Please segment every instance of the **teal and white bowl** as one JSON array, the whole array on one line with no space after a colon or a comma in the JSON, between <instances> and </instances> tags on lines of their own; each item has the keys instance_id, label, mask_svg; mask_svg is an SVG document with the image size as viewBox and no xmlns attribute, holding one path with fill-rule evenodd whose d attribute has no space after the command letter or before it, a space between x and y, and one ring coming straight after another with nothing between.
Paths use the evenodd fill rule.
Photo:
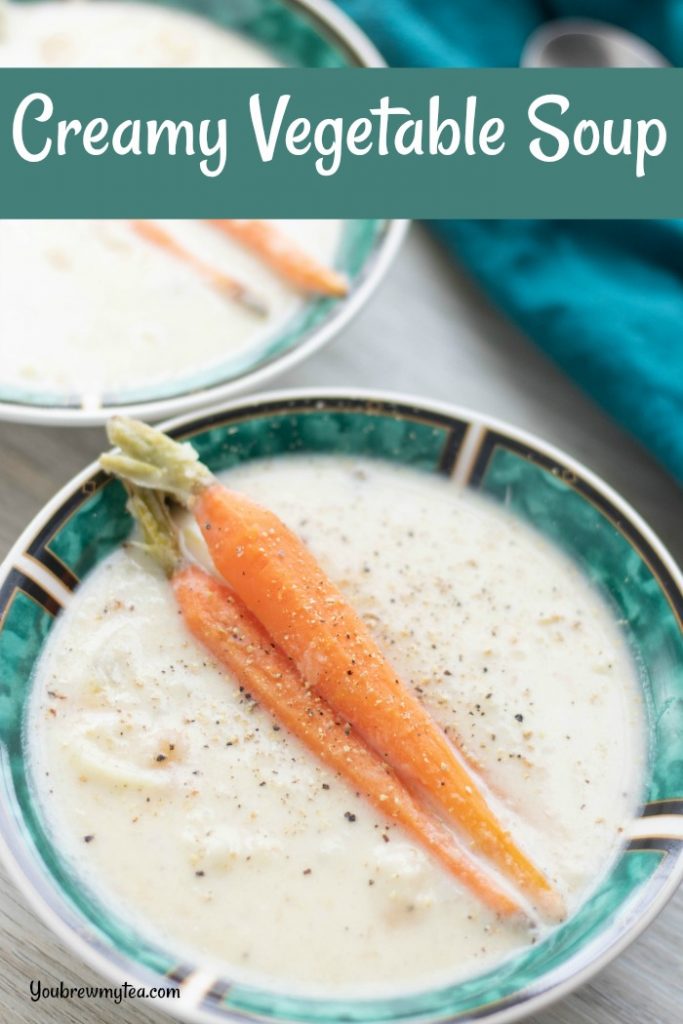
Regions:
<instances>
[{"instance_id":1,"label":"teal and white bowl","mask_svg":"<svg viewBox=\"0 0 683 1024\"><path fill-rule=\"evenodd\" d=\"M333 265L349 279L349 292L343 299L309 298L283 323L258 334L253 343L221 361L202 366L191 366L180 376L104 393L94 406L91 398L3 382L0 366L0 420L67 426L101 425L115 411L154 421L224 400L260 386L289 370L330 341L348 324L376 289L398 251L408 223L402 220L352 220L344 220ZM286 66L319 68L376 67L384 63L378 51L353 21L327 0L151 0L159 6L194 13L265 48ZM12 0L23 4L33 0Z\"/></svg>"},{"instance_id":2,"label":"teal and white bowl","mask_svg":"<svg viewBox=\"0 0 683 1024\"><path fill-rule=\"evenodd\" d=\"M683 876L683 578L661 543L628 504L585 468L537 439L492 420L451 407L403 397L362 392L303 392L259 396L171 424L173 436L192 439L202 458L215 472L248 460L290 452L335 452L375 457L453 478L454 484L477 489L544 534L574 561L613 606L638 664L647 718L649 752L641 806L618 858L579 911L543 941L468 981L393 999L333 1000L303 998L247 986L206 971L200 963L180 962L105 909L71 871L52 842L31 789L25 756L25 720L33 668L61 607L84 576L128 536L132 525L121 486L91 465L52 500L18 540L0 571L0 774L3 796L0 806L0 848L13 877L33 906L73 952L113 981L149 987L165 984L178 988L183 996L156 1004L189 1021L214 1022L253 1019L272 1022L474 1021L509 1022L533 1013L585 981L627 946L664 906Z\"/></svg>"}]
</instances>

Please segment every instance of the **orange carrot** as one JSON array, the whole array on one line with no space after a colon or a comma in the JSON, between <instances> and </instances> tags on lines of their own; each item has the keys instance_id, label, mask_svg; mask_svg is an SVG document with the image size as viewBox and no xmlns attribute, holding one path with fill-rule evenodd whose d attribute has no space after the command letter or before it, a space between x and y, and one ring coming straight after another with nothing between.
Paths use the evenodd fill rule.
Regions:
<instances>
[{"instance_id":1,"label":"orange carrot","mask_svg":"<svg viewBox=\"0 0 683 1024\"><path fill-rule=\"evenodd\" d=\"M474 850L491 859L547 916L558 919L564 915L562 899L496 816L484 793L446 736L409 689L404 686L363 623L300 540L275 514L218 483L189 445L181 445L144 424L117 416L109 423L109 437L124 453L101 457L102 467L144 487L165 491L192 509L216 568L279 647L291 659L307 685L315 690L409 785L423 794L461 829Z\"/></svg>"},{"instance_id":2,"label":"orange carrot","mask_svg":"<svg viewBox=\"0 0 683 1024\"><path fill-rule=\"evenodd\" d=\"M435 856L449 872L488 906L502 916L521 915L520 906L461 849L451 833L438 818L421 808L387 765L347 726L336 717L327 703L306 687L293 664L274 644L263 628L228 587L197 566L188 566L173 574L172 586L185 622L191 632L257 701L324 763L338 773L385 816L400 825Z\"/></svg>"},{"instance_id":3,"label":"orange carrot","mask_svg":"<svg viewBox=\"0 0 683 1024\"><path fill-rule=\"evenodd\" d=\"M258 296L246 285L207 263L183 246L168 232L155 222L143 220L135 220L130 222L134 231L144 240L165 250L171 255L187 263L211 284L215 289L228 296L251 311L260 315L267 314L267 308L262 299Z\"/></svg>"},{"instance_id":4,"label":"orange carrot","mask_svg":"<svg viewBox=\"0 0 683 1024\"><path fill-rule=\"evenodd\" d=\"M272 512L215 482L200 492L193 511L218 571L279 646L291 658L305 680L404 778L418 787L466 833L474 849L488 857L547 914L556 918L562 915L561 901L542 872L535 866L496 817L480 787L438 725L399 679L360 618L326 576L306 546Z\"/></svg>"},{"instance_id":5,"label":"orange carrot","mask_svg":"<svg viewBox=\"0 0 683 1024\"><path fill-rule=\"evenodd\" d=\"M263 220L243 220L213 219L206 221L209 225L238 241L252 251L294 286L302 291L342 298L347 293L348 285L343 275L313 259L273 225Z\"/></svg>"},{"instance_id":6,"label":"orange carrot","mask_svg":"<svg viewBox=\"0 0 683 1024\"><path fill-rule=\"evenodd\" d=\"M499 915L529 920L514 899L463 851L444 823L419 806L386 763L359 738L350 724L341 722L326 702L307 688L290 659L284 655L236 595L224 584L198 565L184 565L178 535L165 498L158 490L134 485L126 477L123 481L129 496L128 508L139 524L143 541L133 541L152 557L168 576L186 625L224 667L321 760L336 771L383 814L404 827L462 883Z\"/></svg>"}]
</instances>

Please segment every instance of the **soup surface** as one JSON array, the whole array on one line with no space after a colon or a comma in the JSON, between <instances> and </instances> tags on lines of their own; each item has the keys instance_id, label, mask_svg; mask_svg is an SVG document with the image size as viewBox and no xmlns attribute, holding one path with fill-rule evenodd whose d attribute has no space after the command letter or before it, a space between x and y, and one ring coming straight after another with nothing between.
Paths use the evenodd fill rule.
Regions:
<instances>
[{"instance_id":1,"label":"soup surface","mask_svg":"<svg viewBox=\"0 0 683 1024\"><path fill-rule=\"evenodd\" d=\"M56 841L73 868L97 894L166 947L213 964L231 975L294 991L354 994L409 990L474 973L538 939L542 932L499 920L396 826L390 825L253 702L186 631L166 582L145 556L129 545L109 558L87 578L51 634L35 677L27 739L35 786ZM610 611L564 556L502 510L440 478L374 461L328 456L293 456L247 464L224 475L227 482L274 509L306 542L366 621L397 670L482 774L498 812L558 887L572 913L594 885L614 855L637 801L644 754L642 717L634 665Z\"/></svg>"},{"instance_id":2,"label":"soup surface","mask_svg":"<svg viewBox=\"0 0 683 1024\"><path fill-rule=\"evenodd\" d=\"M0 333L4 339L0 386L18 393L66 396L94 409L105 399L129 393L144 400L148 386L173 388L180 379L200 384L203 372L265 346L303 307L304 299L257 258L234 241L201 223L174 221L161 224L182 246L215 268L246 283L267 305L267 316L258 316L226 297L183 261L138 236L127 221L7 221L0 224ZM272 67L278 64L266 50L197 16L156 5L83 0L46 0L34 3L6 3L0 11L0 67L172 66L187 67L236 66ZM333 266L341 233L339 221L278 221L278 226L312 257Z\"/></svg>"}]
</instances>

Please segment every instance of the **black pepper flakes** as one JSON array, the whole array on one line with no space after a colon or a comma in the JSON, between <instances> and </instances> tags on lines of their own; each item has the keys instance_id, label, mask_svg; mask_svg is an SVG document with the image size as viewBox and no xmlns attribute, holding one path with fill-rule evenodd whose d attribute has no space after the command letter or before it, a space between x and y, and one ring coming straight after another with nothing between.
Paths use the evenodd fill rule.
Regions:
<instances>
[{"instance_id":1,"label":"black pepper flakes","mask_svg":"<svg viewBox=\"0 0 683 1024\"><path fill-rule=\"evenodd\" d=\"M348 811L344 813L344 818L348 821L352 823L356 821L356 815L353 813Z\"/></svg>"},{"instance_id":2,"label":"black pepper flakes","mask_svg":"<svg viewBox=\"0 0 683 1024\"><path fill-rule=\"evenodd\" d=\"M89 843L93 841L95 837L94 834L88 834L83 837L83 841L86 843Z\"/></svg>"}]
</instances>

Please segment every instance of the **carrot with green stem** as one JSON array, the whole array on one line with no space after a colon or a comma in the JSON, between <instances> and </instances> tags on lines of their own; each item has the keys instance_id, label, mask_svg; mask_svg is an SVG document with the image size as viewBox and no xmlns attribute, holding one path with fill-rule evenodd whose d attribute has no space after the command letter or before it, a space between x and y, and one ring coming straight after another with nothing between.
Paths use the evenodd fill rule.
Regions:
<instances>
[{"instance_id":1,"label":"carrot with green stem","mask_svg":"<svg viewBox=\"0 0 683 1024\"><path fill-rule=\"evenodd\" d=\"M209 219L206 223L226 235L236 240L250 250L292 285L302 291L339 298L347 294L349 285L343 275L312 258L280 230L270 223L262 220Z\"/></svg>"},{"instance_id":2,"label":"carrot with green stem","mask_svg":"<svg viewBox=\"0 0 683 1024\"><path fill-rule=\"evenodd\" d=\"M172 234L153 221L135 220L130 222L132 228L143 240L164 250L170 255L186 263L201 275L214 289L227 296L253 313L264 316L268 311L265 301L246 285L208 263L183 246Z\"/></svg>"},{"instance_id":3,"label":"carrot with green stem","mask_svg":"<svg viewBox=\"0 0 683 1024\"><path fill-rule=\"evenodd\" d=\"M123 453L102 456L102 467L141 486L162 490L193 511L216 569L284 653L291 659L308 686L327 702L403 779L457 825L473 850L489 859L523 892L543 915L560 920L565 913L560 895L496 816L489 799L445 734L395 672L365 625L299 538L270 511L218 483L190 445L180 445L151 427L117 416L109 424L109 438Z\"/></svg>"},{"instance_id":4,"label":"carrot with green stem","mask_svg":"<svg viewBox=\"0 0 683 1024\"><path fill-rule=\"evenodd\" d=\"M517 900L466 853L440 819L421 807L393 772L323 700L307 688L290 659L279 650L262 627L228 586L197 565L183 564L174 526L163 497L154 491L128 485L129 508L141 527L144 547L168 576L187 628L255 699L327 766L336 772L388 819L403 827L454 877L486 905L502 917L519 917L520 921L528 921Z\"/></svg>"}]
</instances>

